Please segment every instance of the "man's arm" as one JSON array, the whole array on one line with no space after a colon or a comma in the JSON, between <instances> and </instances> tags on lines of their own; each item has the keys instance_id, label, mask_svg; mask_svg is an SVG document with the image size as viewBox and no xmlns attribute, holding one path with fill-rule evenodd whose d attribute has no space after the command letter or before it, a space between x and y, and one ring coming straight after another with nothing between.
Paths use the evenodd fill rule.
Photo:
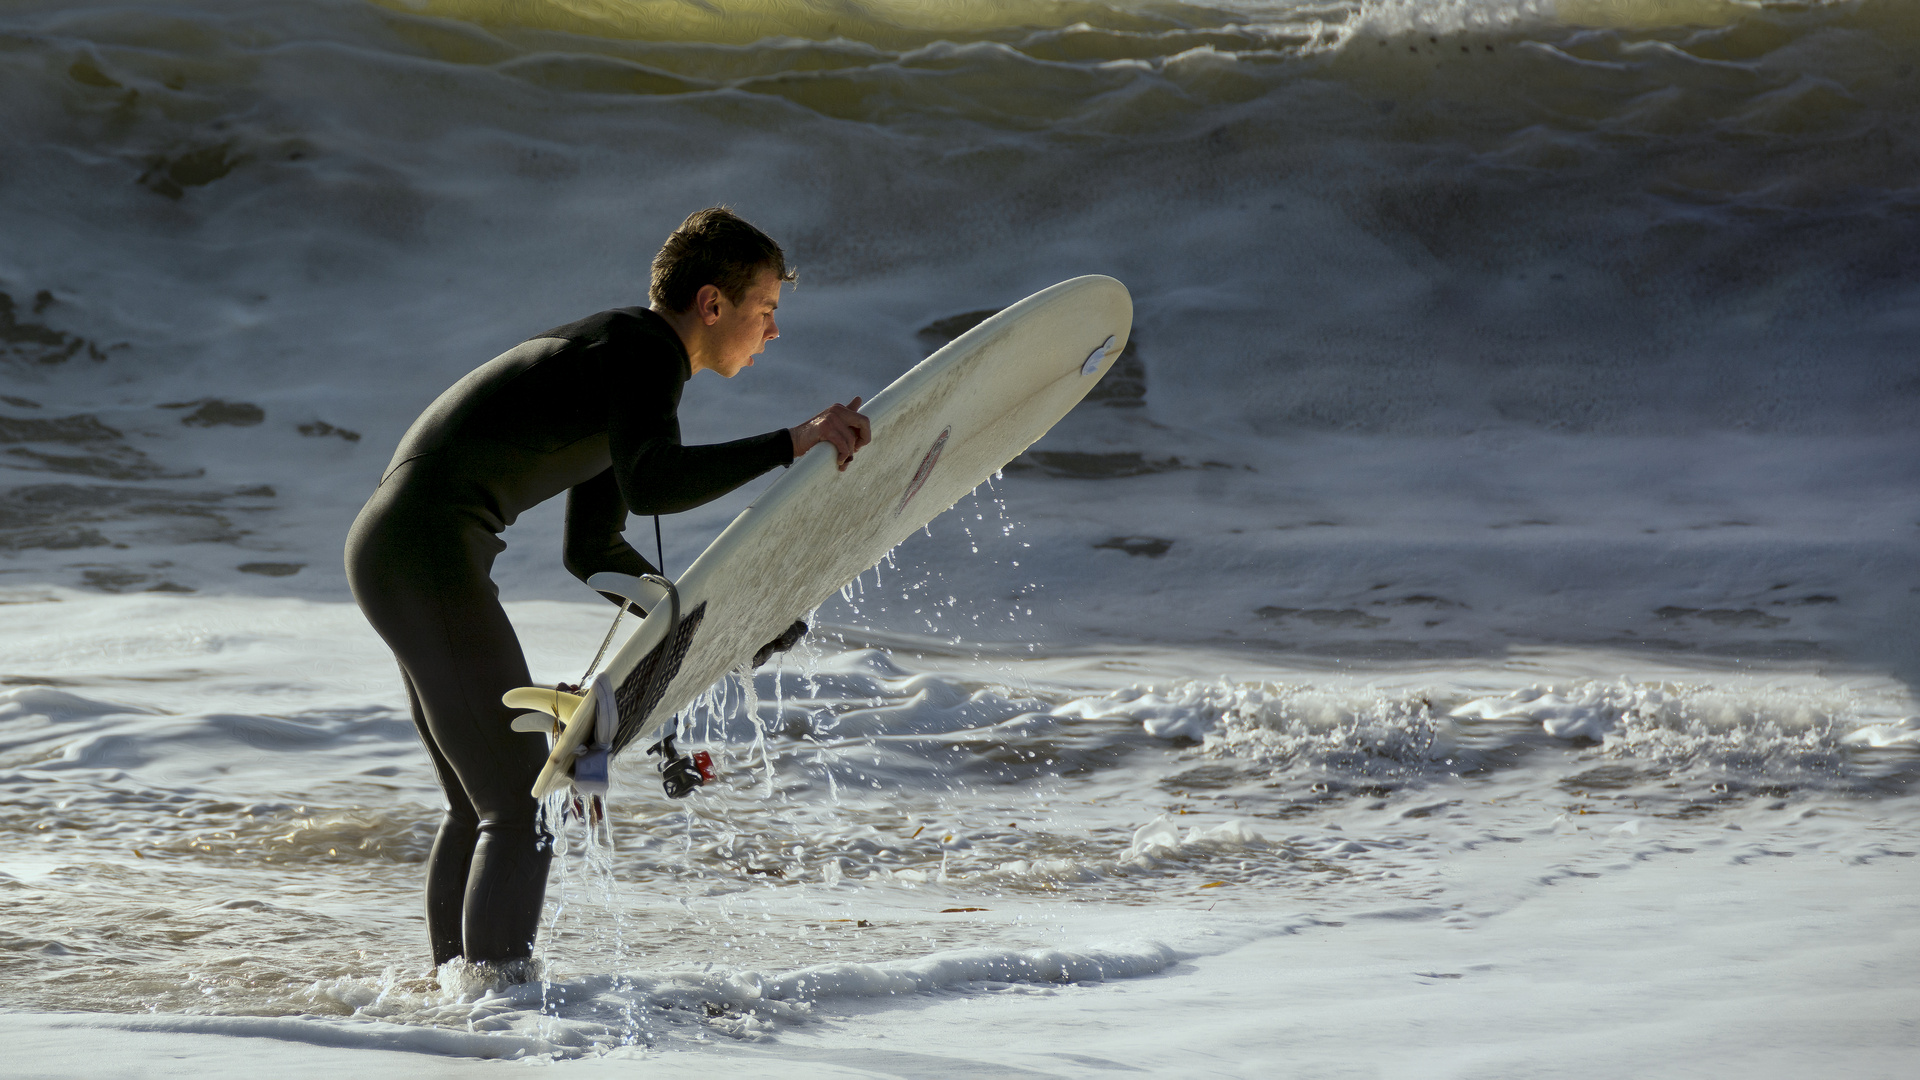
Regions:
<instances>
[{"instance_id":1,"label":"man's arm","mask_svg":"<svg viewBox=\"0 0 1920 1080\"><path fill-rule=\"evenodd\" d=\"M622 534L628 515L612 471L608 469L568 491L563 546L563 562L568 571L583 582L596 573L609 571L636 577L659 572L622 538ZM622 603L621 598L602 592L611 603ZM637 614L646 614L636 605L628 605Z\"/></svg>"},{"instance_id":2,"label":"man's arm","mask_svg":"<svg viewBox=\"0 0 1920 1080\"><path fill-rule=\"evenodd\" d=\"M790 433L784 429L733 442L689 447L679 444L676 422L671 438L655 438L623 445L621 439L613 439L614 470L619 492L633 514L675 514L699 506L734 490L775 467L787 465L793 460Z\"/></svg>"},{"instance_id":3,"label":"man's arm","mask_svg":"<svg viewBox=\"0 0 1920 1080\"><path fill-rule=\"evenodd\" d=\"M617 357L607 368L608 437L614 477L628 512L642 515L676 513L702 505L733 490L773 468L792 463L793 442L785 429L727 443L690 446L683 445L677 413L682 378L679 357L643 344L636 353Z\"/></svg>"}]
</instances>

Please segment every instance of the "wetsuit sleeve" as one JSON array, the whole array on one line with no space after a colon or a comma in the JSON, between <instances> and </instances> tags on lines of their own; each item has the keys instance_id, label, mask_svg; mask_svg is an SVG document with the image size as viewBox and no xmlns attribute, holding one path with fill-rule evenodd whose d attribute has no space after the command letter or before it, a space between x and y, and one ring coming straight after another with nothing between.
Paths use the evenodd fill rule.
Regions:
<instances>
[{"instance_id":1,"label":"wetsuit sleeve","mask_svg":"<svg viewBox=\"0 0 1920 1080\"><path fill-rule=\"evenodd\" d=\"M785 428L728 443L688 446L681 443L677 409L683 378L657 357L645 362L622 365L621 377L610 381L618 390L609 400L608 434L613 474L628 511L638 514L664 514L684 511L718 498L775 467L789 465L793 460L791 435Z\"/></svg>"},{"instance_id":2,"label":"wetsuit sleeve","mask_svg":"<svg viewBox=\"0 0 1920 1080\"><path fill-rule=\"evenodd\" d=\"M563 547L563 562L568 571L583 582L596 573L609 571L634 576L657 573L656 569L622 538L628 514L611 468L568 490ZM610 594L602 593L610 602L620 603L620 599ZM628 606L638 614L645 614L635 605Z\"/></svg>"}]
</instances>

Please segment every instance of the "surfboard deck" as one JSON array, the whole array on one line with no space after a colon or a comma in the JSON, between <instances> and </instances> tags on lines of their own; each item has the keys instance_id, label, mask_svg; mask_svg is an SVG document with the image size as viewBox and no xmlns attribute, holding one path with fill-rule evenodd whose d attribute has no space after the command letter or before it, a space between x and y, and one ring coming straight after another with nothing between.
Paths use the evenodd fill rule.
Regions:
<instances>
[{"instance_id":1,"label":"surfboard deck","mask_svg":"<svg viewBox=\"0 0 1920 1080\"><path fill-rule=\"evenodd\" d=\"M643 717L624 745L647 744L664 724L763 645L879 561L910 534L965 496L1036 441L1084 397L1120 356L1131 328L1132 304L1126 288L1114 278L1092 275L1069 280L1032 295L982 322L906 372L864 405L873 437L842 473L831 452L810 453L799 460L729 525L677 581L681 618L670 643L667 606L659 603L604 668L614 689L623 729ZM576 750L593 732L596 690L569 701L549 688L522 688L505 695L508 705L545 712L563 724L532 792L540 798L566 783Z\"/></svg>"}]
</instances>

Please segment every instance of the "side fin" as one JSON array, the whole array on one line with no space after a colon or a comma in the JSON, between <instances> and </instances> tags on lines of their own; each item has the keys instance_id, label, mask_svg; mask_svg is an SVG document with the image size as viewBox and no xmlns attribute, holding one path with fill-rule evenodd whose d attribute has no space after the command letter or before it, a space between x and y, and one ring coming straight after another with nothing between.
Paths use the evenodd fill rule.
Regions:
<instances>
[{"instance_id":1,"label":"side fin","mask_svg":"<svg viewBox=\"0 0 1920 1080\"><path fill-rule=\"evenodd\" d=\"M597 591L618 596L650 612L668 595L662 586L639 577L606 571L590 575L587 581L588 586Z\"/></svg>"},{"instance_id":2,"label":"side fin","mask_svg":"<svg viewBox=\"0 0 1920 1080\"><path fill-rule=\"evenodd\" d=\"M539 712L525 712L514 718L510 726L513 731L555 735L561 731L562 725L558 720L545 713Z\"/></svg>"}]
</instances>

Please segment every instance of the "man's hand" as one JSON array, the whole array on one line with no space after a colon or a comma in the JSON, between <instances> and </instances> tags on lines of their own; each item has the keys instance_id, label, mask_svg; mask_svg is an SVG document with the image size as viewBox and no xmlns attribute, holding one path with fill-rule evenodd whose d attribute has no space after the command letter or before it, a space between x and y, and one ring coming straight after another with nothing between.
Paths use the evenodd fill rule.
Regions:
<instances>
[{"instance_id":1,"label":"man's hand","mask_svg":"<svg viewBox=\"0 0 1920 1080\"><path fill-rule=\"evenodd\" d=\"M789 429L796 460L820 443L829 443L834 449L838 468L844 471L856 451L871 442L871 426L869 420L858 411L862 399L856 396L849 404L835 404L801 425Z\"/></svg>"}]
</instances>

